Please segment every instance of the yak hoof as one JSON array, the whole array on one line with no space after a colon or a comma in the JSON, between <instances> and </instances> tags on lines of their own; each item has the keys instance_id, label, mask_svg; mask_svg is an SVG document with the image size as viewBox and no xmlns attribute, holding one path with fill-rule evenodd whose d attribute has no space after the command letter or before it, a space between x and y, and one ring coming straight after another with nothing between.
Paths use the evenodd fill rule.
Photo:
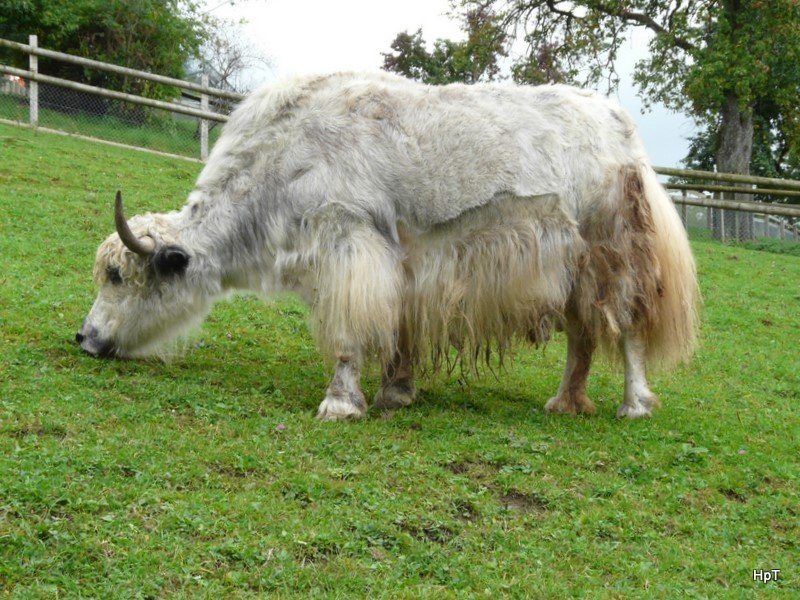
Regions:
<instances>
[{"instance_id":1,"label":"yak hoof","mask_svg":"<svg viewBox=\"0 0 800 600\"><path fill-rule=\"evenodd\" d=\"M375 395L373 405L375 409L382 410L393 410L411 405L415 399L416 391L413 383L399 383L386 387L381 387Z\"/></svg>"},{"instance_id":2,"label":"yak hoof","mask_svg":"<svg viewBox=\"0 0 800 600\"><path fill-rule=\"evenodd\" d=\"M349 393L346 398L327 396L320 405L316 416L318 420L327 421L335 421L353 419L362 419L366 414L366 403L362 393Z\"/></svg>"},{"instance_id":3,"label":"yak hoof","mask_svg":"<svg viewBox=\"0 0 800 600\"><path fill-rule=\"evenodd\" d=\"M633 419L652 416L652 410L659 407L660 403L655 395L651 395L647 396L636 396L630 399L626 399L624 403L619 408L617 412L617 418L628 418Z\"/></svg>"},{"instance_id":4,"label":"yak hoof","mask_svg":"<svg viewBox=\"0 0 800 600\"><path fill-rule=\"evenodd\" d=\"M587 396L582 394L578 395L561 395L553 397L547 402L544 408L548 412L573 415L580 414L594 414L596 409L593 403Z\"/></svg>"}]
</instances>

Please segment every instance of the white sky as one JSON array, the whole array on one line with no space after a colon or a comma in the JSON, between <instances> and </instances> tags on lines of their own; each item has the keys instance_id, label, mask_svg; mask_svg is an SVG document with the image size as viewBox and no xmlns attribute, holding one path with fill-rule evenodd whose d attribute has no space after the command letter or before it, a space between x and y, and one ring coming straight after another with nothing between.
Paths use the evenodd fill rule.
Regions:
<instances>
[{"instance_id":1,"label":"white sky","mask_svg":"<svg viewBox=\"0 0 800 600\"><path fill-rule=\"evenodd\" d=\"M425 40L430 43L439 38L463 39L457 20L446 17L450 9L448 0L238 0L233 7L221 0L204 0L214 16L246 20L241 29L244 36L272 60L272 69L252 73L253 82L267 82L295 75L348 70L367 71L380 69L383 61L382 52L386 52L398 32L406 30L411 34L421 27ZM642 138L655 165L675 167L685 155L688 144L686 139L694 130L691 119L656 106L651 113L641 114L642 103L636 96L631 84L630 72L635 61L646 52L646 33L636 33L622 51L618 65L622 81L616 99L631 113L638 124Z\"/></svg>"}]
</instances>

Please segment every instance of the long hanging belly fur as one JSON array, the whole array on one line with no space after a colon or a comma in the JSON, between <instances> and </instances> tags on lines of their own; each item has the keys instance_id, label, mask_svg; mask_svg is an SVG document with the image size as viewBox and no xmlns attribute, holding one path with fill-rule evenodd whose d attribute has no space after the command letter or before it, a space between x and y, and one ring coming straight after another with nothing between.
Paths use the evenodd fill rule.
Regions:
<instances>
[{"instance_id":1,"label":"long hanging belly fur","mask_svg":"<svg viewBox=\"0 0 800 600\"><path fill-rule=\"evenodd\" d=\"M546 340L550 322L562 315L585 249L575 222L562 211L555 195L526 198L503 194L481 208L475 209L420 236L406 237L405 280L402 326L415 363L438 369L447 362L451 347L455 347L459 360L473 368L493 350L502 355L515 339L526 338L536 342Z\"/></svg>"}]
</instances>

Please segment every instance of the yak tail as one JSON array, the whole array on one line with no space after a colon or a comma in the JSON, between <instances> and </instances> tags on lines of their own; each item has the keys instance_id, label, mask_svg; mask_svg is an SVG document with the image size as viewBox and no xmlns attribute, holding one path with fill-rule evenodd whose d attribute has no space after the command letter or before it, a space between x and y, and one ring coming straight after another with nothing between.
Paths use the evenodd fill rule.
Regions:
<instances>
[{"instance_id":1,"label":"yak tail","mask_svg":"<svg viewBox=\"0 0 800 600\"><path fill-rule=\"evenodd\" d=\"M657 285L652 311L643 321L642 333L645 340L647 361L650 366L666 368L688 360L696 347L699 318L698 309L700 298L695 266L686 231L672 201L657 179L656 173L648 165L626 172L625 192L628 196L627 202L636 204L637 199L630 196L642 194L649 211L652 227L651 247L654 260L654 270L657 275Z\"/></svg>"}]
</instances>

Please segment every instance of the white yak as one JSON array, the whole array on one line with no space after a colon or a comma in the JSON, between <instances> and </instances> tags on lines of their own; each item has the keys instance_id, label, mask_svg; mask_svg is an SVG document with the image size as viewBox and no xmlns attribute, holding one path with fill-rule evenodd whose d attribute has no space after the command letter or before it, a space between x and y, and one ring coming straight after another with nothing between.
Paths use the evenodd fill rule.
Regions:
<instances>
[{"instance_id":1,"label":"white yak","mask_svg":"<svg viewBox=\"0 0 800 600\"><path fill-rule=\"evenodd\" d=\"M617 416L648 417L658 401L646 382L646 366L667 366L689 358L695 345L698 295L694 262L678 213L657 180L630 117L611 101L594 93L564 86L458 85L431 87L384 73L309 77L263 88L247 97L232 114L182 210L124 219L120 194L115 205L117 230L99 248L93 273L100 292L76 339L84 350L97 356L133 357L146 356L203 319L214 302L237 288L267 294L280 290L295 290L310 304L315 337L336 370L317 414L323 420L365 416L367 407L359 382L363 361L376 354L383 359L383 380L374 403L383 409L410 405L416 393L412 373L460 364L471 370L492 351L502 354L516 339L543 343L553 328L567 333L567 358L563 381L546 409L567 414L594 411L585 389L591 360L596 347L622 358L625 371L623 400Z\"/></svg>"}]
</instances>

